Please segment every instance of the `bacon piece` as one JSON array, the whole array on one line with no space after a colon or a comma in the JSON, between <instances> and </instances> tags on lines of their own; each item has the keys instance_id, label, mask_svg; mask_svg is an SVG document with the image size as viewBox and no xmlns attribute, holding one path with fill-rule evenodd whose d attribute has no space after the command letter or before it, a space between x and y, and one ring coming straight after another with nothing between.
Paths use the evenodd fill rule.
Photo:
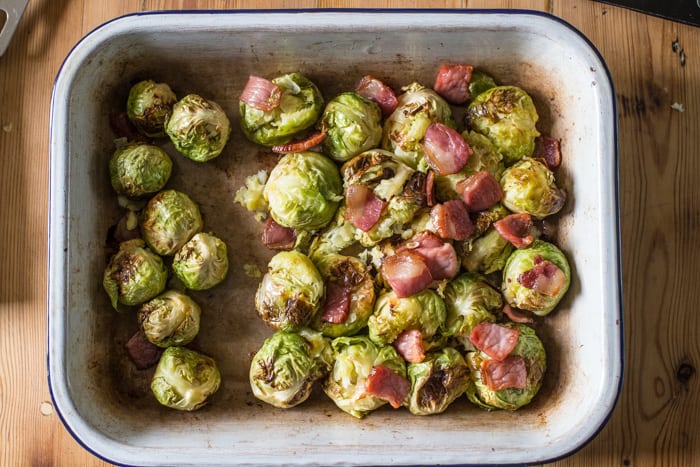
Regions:
<instances>
[{"instance_id":1,"label":"bacon piece","mask_svg":"<svg viewBox=\"0 0 700 467\"><path fill-rule=\"evenodd\" d=\"M517 248L519 248L530 245L534 241L533 230L533 222L530 213L519 213L511 214L493 223L494 227L500 235L511 243Z\"/></svg>"},{"instance_id":2,"label":"bacon piece","mask_svg":"<svg viewBox=\"0 0 700 467\"><path fill-rule=\"evenodd\" d=\"M157 363L163 351L164 350L148 341L143 332L138 331L129 339L125 345L125 347L130 358L137 368L137 369L142 370L149 368Z\"/></svg>"},{"instance_id":3,"label":"bacon piece","mask_svg":"<svg viewBox=\"0 0 700 467\"><path fill-rule=\"evenodd\" d=\"M449 175L459 172L467 162L473 151L464 138L455 130L439 122L433 122L426 130L422 146L427 164L440 175Z\"/></svg>"},{"instance_id":4,"label":"bacon piece","mask_svg":"<svg viewBox=\"0 0 700 467\"><path fill-rule=\"evenodd\" d=\"M373 191L364 185L358 184L349 185L346 191L346 209L345 218L354 224L354 226L365 232L369 231L378 221L384 208L387 203L376 196Z\"/></svg>"},{"instance_id":5,"label":"bacon piece","mask_svg":"<svg viewBox=\"0 0 700 467\"><path fill-rule=\"evenodd\" d=\"M452 104L464 104L469 98L469 84L472 76L473 66L464 64L458 64L456 65L442 65L439 70L435 81L434 90L447 101Z\"/></svg>"},{"instance_id":6,"label":"bacon piece","mask_svg":"<svg viewBox=\"0 0 700 467\"><path fill-rule=\"evenodd\" d=\"M506 304L502 309L502 311L510 320L514 322L527 324L528 323L532 323L535 321L532 317L525 314L521 311L517 309L511 307L510 305Z\"/></svg>"},{"instance_id":7,"label":"bacon piece","mask_svg":"<svg viewBox=\"0 0 700 467\"><path fill-rule=\"evenodd\" d=\"M401 298L410 296L425 289L432 283L433 279L429 268L422 256L411 251L403 251L394 255L386 257L381 266L382 276L391 287L397 297Z\"/></svg>"},{"instance_id":8,"label":"bacon piece","mask_svg":"<svg viewBox=\"0 0 700 467\"><path fill-rule=\"evenodd\" d=\"M267 247L274 250L290 250L295 246L297 233L295 229L291 228L285 227L275 222L273 218L269 217L265 223L262 235L262 243Z\"/></svg>"},{"instance_id":9,"label":"bacon piece","mask_svg":"<svg viewBox=\"0 0 700 467\"><path fill-rule=\"evenodd\" d=\"M140 133L139 132L129 119L126 112L122 112L115 114L110 115L110 126L112 130L118 138L125 138L130 142L149 142L148 138Z\"/></svg>"},{"instance_id":10,"label":"bacon piece","mask_svg":"<svg viewBox=\"0 0 700 467\"><path fill-rule=\"evenodd\" d=\"M365 381L365 389L370 395L386 401L395 409L401 407L410 390L410 382L405 378L386 366L381 364L373 367Z\"/></svg>"},{"instance_id":11,"label":"bacon piece","mask_svg":"<svg viewBox=\"0 0 700 467\"><path fill-rule=\"evenodd\" d=\"M554 297L559 293L566 283L566 277L563 271L555 264L541 257L540 255L536 255L533 268L520 274L517 279L518 283L527 288L546 295Z\"/></svg>"},{"instance_id":12,"label":"bacon piece","mask_svg":"<svg viewBox=\"0 0 700 467\"><path fill-rule=\"evenodd\" d=\"M482 322L473 328L469 336L471 343L479 350L483 352L492 358L500 361L506 358L515 347L517 343L520 332L518 329L510 328L489 322Z\"/></svg>"},{"instance_id":13,"label":"bacon piece","mask_svg":"<svg viewBox=\"0 0 700 467\"><path fill-rule=\"evenodd\" d=\"M364 97L376 102L379 106L384 117L389 116L395 110L398 105L398 100L393 90L381 81L369 75L362 78L356 87L356 92Z\"/></svg>"},{"instance_id":14,"label":"bacon piece","mask_svg":"<svg viewBox=\"0 0 700 467\"><path fill-rule=\"evenodd\" d=\"M560 141L549 136L540 136L535 139L535 148L532 158L539 158L544 160L549 169L554 170L561 164L562 159L561 152Z\"/></svg>"},{"instance_id":15,"label":"bacon piece","mask_svg":"<svg viewBox=\"0 0 700 467\"><path fill-rule=\"evenodd\" d=\"M493 360L483 360L480 366L481 376L483 381L490 390L500 390L513 388L522 389L527 388L527 369L525 361L520 355L511 355L501 361Z\"/></svg>"},{"instance_id":16,"label":"bacon piece","mask_svg":"<svg viewBox=\"0 0 700 467\"><path fill-rule=\"evenodd\" d=\"M456 275L459 269L459 261L454 247L449 243L445 242L432 232L426 231L417 235L403 246L397 249L397 254L402 252L409 251L419 255L427 266L433 280L451 279Z\"/></svg>"},{"instance_id":17,"label":"bacon piece","mask_svg":"<svg viewBox=\"0 0 700 467\"><path fill-rule=\"evenodd\" d=\"M326 296L323 310L321 318L321 321L336 324L343 323L347 319L349 312L351 297L351 287L331 281L326 282Z\"/></svg>"},{"instance_id":18,"label":"bacon piece","mask_svg":"<svg viewBox=\"0 0 700 467\"><path fill-rule=\"evenodd\" d=\"M432 207L435 203L435 187L434 189L435 181L435 175L432 170L428 170L426 177L425 185L426 191L426 202L428 207Z\"/></svg>"},{"instance_id":19,"label":"bacon piece","mask_svg":"<svg viewBox=\"0 0 700 467\"><path fill-rule=\"evenodd\" d=\"M421 363L425 358L425 351L422 333L417 329L410 329L399 334L392 344L403 358L405 360L410 363Z\"/></svg>"},{"instance_id":20,"label":"bacon piece","mask_svg":"<svg viewBox=\"0 0 700 467\"><path fill-rule=\"evenodd\" d=\"M273 146L270 151L281 154L300 152L308 150L321 143L326 137L326 132L315 132L305 138L299 140L295 140L285 144Z\"/></svg>"},{"instance_id":21,"label":"bacon piece","mask_svg":"<svg viewBox=\"0 0 700 467\"><path fill-rule=\"evenodd\" d=\"M499 182L486 170L475 173L468 178L458 183L456 188L462 195L464 201L469 211L472 212L484 210L494 205L502 199L503 193Z\"/></svg>"},{"instance_id":22,"label":"bacon piece","mask_svg":"<svg viewBox=\"0 0 700 467\"><path fill-rule=\"evenodd\" d=\"M441 204L435 205L431 210L430 214L432 223L440 237L459 241L464 240L474 233L475 229L468 212L465 204L460 200L451 200Z\"/></svg>"},{"instance_id":23,"label":"bacon piece","mask_svg":"<svg viewBox=\"0 0 700 467\"><path fill-rule=\"evenodd\" d=\"M250 75L240 97L240 101L256 109L264 111L270 111L278 107L281 101L282 91L280 87L271 81L261 77Z\"/></svg>"}]
</instances>

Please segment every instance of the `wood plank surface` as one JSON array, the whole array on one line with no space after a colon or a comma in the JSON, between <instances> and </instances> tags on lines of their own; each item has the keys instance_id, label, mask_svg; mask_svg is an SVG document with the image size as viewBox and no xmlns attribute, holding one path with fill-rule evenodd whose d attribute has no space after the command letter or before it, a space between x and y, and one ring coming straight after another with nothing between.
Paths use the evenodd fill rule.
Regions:
<instances>
[{"instance_id":1,"label":"wood plank surface","mask_svg":"<svg viewBox=\"0 0 700 467\"><path fill-rule=\"evenodd\" d=\"M697 370L700 360L700 315L697 311L697 279L700 275L700 183L700 152L700 29L585 0L518 1L380 0L374 2L322 0L316 1L288 0L31 0L9 50L0 59L0 325L0 466L84 466L105 464L81 447L64 428L51 404L46 375L46 293L48 177L48 130L52 83L64 58L79 39L105 21L130 12L167 9L386 7L528 8L551 12L575 25L598 47L610 68L618 93L620 184L625 340L625 376L620 401L608 424L592 442L576 453L551 465L578 467L658 466L681 467L700 465L700 385Z\"/></svg>"}]
</instances>

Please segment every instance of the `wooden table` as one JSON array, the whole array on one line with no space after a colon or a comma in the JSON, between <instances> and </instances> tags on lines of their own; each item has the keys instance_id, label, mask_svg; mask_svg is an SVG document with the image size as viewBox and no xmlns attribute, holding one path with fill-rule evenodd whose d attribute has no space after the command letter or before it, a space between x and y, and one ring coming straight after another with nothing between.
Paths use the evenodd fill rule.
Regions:
<instances>
[{"instance_id":1,"label":"wooden table","mask_svg":"<svg viewBox=\"0 0 700 467\"><path fill-rule=\"evenodd\" d=\"M621 397L609 423L590 444L556 466L700 466L700 317L697 298L700 269L700 193L700 139L700 29L593 2L581 0L476 1L420 0L412 1L378 0L370 4L358 1L250 0L32 0L5 56L0 59L0 287L0 465L104 465L84 449L67 433L52 407L46 378L46 295L49 113L52 84L63 59L81 37L106 20L130 12L170 9L382 7L527 8L547 11L572 23L592 40L606 60L615 81L619 111L620 183L626 367Z\"/></svg>"}]
</instances>

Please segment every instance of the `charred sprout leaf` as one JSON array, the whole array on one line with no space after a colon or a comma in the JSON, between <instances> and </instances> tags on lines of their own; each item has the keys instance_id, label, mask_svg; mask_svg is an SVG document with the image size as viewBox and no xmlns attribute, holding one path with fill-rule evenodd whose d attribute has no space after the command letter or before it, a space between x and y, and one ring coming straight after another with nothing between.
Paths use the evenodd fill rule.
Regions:
<instances>
[{"instance_id":1,"label":"charred sprout leaf","mask_svg":"<svg viewBox=\"0 0 700 467\"><path fill-rule=\"evenodd\" d=\"M365 336L355 336L353 337L340 337L333 340L331 344L333 366L323 385L324 391L341 410L357 418L362 418L388 402L368 393L365 386L367 378L375 365L384 365L405 378L406 372L405 363L392 346L378 346Z\"/></svg>"},{"instance_id":2,"label":"charred sprout leaf","mask_svg":"<svg viewBox=\"0 0 700 467\"><path fill-rule=\"evenodd\" d=\"M504 193L502 201L503 205L514 212L527 212L537 219L541 219L559 212L564 205L566 197L564 192L557 187L553 172L543 163L536 159L526 158L505 170L501 179L501 185Z\"/></svg>"},{"instance_id":3,"label":"charred sprout leaf","mask_svg":"<svg viewBox=\"0 0 700 467\"><path fill-rule=\"evenodd\" d=\"M295 251L277 253L270 261L268 265L268 271L263 277L256 294L255 303L257 312L261 319L269 326L275 329L292 331L307 325L315 316L323 303L324 295L324 284L323 279L314 265L306 255Z\"/></svg>"},{"instance_id":4,"label":"charred sprout leaf","mask_svg":"<svg viewBox=\"0 0 700 467\"><path fill-rule=\"evenodd\" d=\"M570 268L566 257L562 251L554 245L542 240L536 240L528 247L515 250L507 260L503 273L502 292L507 302L514 307L531 311L537 315L542 316L549 314L561 300L569 288L571 276Z\"/></svg>"},{"instance_id":5,"label":"charred sprout leaf","mask_svg":"<svg viewBox=\"0 0 700 467\"><path fill-rule=\"evenodd\" d=\"M496 87L497 85L493 78L484 72L477 69L473 71L469 85L469 89L470 95L472 99L487 90Z\"/></svg>"},{"instance_id":6,"label":"charred sprout leaf","mask_svg":"<svg viewBox=\"0 0 700 467\"><path fill-rule=\"evenodd\" d=\"M172 161L166 152L159 147L147 144L129 144L116 150L109 162L109 172L112 186L117 193L131 199L137 199L160 191L165 185L170 177L172 169Z\"/></svg>"},{"instance_id":7,"label":"charred sprout leaf","mask_svg":"<svg viewBox=\"0 0 700 467\"><path fill-rule=\"evenodd\" d=\"M119 251L110 260L103 275L103 287L108 294L115 310L120 311L119 305L133 306L142 304L161 293L165 289L167 278L167 270L160 257L147 248L143 240L138 239L122 242L119 246Z\"/></svg>"},{"instance_id":8,"label":"charred sprout leaf","mask_svg":"<svg viewBox=\"0 0 700 467\"><path fill-rule=\"evenodd\" d=\"M327 373L330 361L328 341L319 334L310 332L298 333L279 331L267 339L252 359L249 375L249 381L254 396L260 400L279 408L291 408L305 401L311 393L314 383Z\"/></svg>"},{"instance_id":9,"label":"charred sprout leaf","mask_svg":"<svg viewBox=\"0 0 700 467\"><path fill-rule=\"evenodd\" d=\"M166 190L160 192L149 200L142 213L141 231L148 245L158 254L167 256L175 253L198 232L203 228L203 222L198 205L187 195L175 190Z\"/></svg>"},{"instance_id":10,"label":"charred sprout leaf","mask_svg":"<svg viewBox=\"0 0 700 467\"><path fill-rule=\"evenodd\" d=\"M434 91L417 83L413 83L403 88L405 92L398 97L398 107L385 121L381 146L384 149L394 153L398 159L412 168L423 170L427 168L421 143L430 124L434 122L439 122L451 127L456 127L451 109L448 103Z\"/></svg>"},{"instance_id":11,"label":"charred sprout leaf","mask_svg":"<svg viewBox=\"0 0 700 467\"><path fill-rule=\"evenodd\" d=\"M472 382L467 389L466 394L468 399L479 407L489 410L500 409L514 411L530 403L541 387L542 379L546 369L546 353L543 345L533 329L522 324L508 323L503 326L519 329L519 334L517 344L510 354L512 356L519 356L523 358L527 372L526 387L522 388L512 388L496 390L490 389L483 380L481 370L482 363L490 358L481 351L468 352L465 359L471 370Z\"/></svg>"},{"instance_id":12,"label":"charred sprout leaf","mask_svg":"<svg viewBox=\"0 0 700 467\"><path fill-rule=\"evenodd\" d=\"M205 290L215 286L225 279L229 265L226 245L220 238L208 233L201 232L196 234L175 254L172 265L173 271L186 288L193 290Z\"/></svg>"},{"instance_id":13,"label":"charred sprout leaf","mask_svg":"<svg viewBox=\"0 0 700 467\"><path fill-rule=\"evenodd\" d=\"M331 99L327 104L320 121L320 128L327 136L323 143L323 152L336 161L343 162L365 151L376 147L382 139L381 109L376 103L354 92L345 92Z\"/></svg>"},{"instance_id":14,"label":"charred sprout leaf","mask_svg":"<svg viewBox=\"0 0 700 467\"><path fill-rule=\"evenodd\" d=\"M201 310L198 304L189 296L174 290L169 290L142 305L138 313L138 321L145 336L150 342L160 347L181 346L188 344L196 337L199 331Z\"/></svg>"},{"instance_id":15,"label":"charred sprout leaf","mask_svg":"<svg viewBox=\"0 0 700 467\"><path fill-rule=\"evenodd\" d=\"M179 410L192 411L201 408L218 389L221 382L221 376L215 361L210 357L184 347L173 346L166 349L161 356L151 382L151 389L155 397L162 405Z\"/></svg>"},{"instance_id":16,"label":"charred sprout leaf","mask_svg":"<svg viewBox=\"0 0 700 467\"><path fill-rule=\"evenodd\" d=\"M467 271L488 274L502 270L506 262L514 247L511 243L500 235L493 227L489 227L484 234L477 238L466 243L462 253L462 265Z\"/></svg>"},{"instance_id":17,"label":"charred sprout leaf","mask_svg":"<svg viewBox=\"0 0 700 467\"><path fill-rule=\"evenodd\" d=\"M177 99L176 95L166 83L157 83L152 80L143 80L131 87L127 101L126 108L128 117L140 133L152 138L161 137L165 136L164 126L166 119Z\"/></svg>"},{"instance_id":18,"label":"charred sprout leaf","mask_svg":"<svg viewBox=\"0 0 700 467\"><path fill-rule=\"evenodd\" d=\"M438 351L429 353L423 362L408 364L407 373L411 383L411 388L408 406L410 412L416 415L432 415L444 412L452 402L465 392L470 383L469 369L462 355L452 347L446 347Z\"/></svg>"},{"instance_id":19,"label":"charred sprout leaf","mask_svg":"<svg viewBox=\"0 0 700 467\"><path fill-rule=\"evenodd\" d=\"M177 150L189 159L199 162L204 162L218 157L222 152L229 138L231 131L230 121L219 104L195 94L191 94L186 96L174 105L166 123L165 130Z\"/></svg>"},{"instance_id":20,"label":"charred sprout leaf","mask_svg":"<svg viewBox=\"0 0 700 467\"><path fill-rule=\"evenodd\" d=\"M282 226L302 230L315 230L326 226L332 219L342 198L342 187L339 173L337 168L331 160L318 153L308 151L288 154L281 158L271 172L263 191L264 196L269 205L270 213L273 219Z\"/></svg>"},{"instance_id":21,"label":"charred sprout leaf","mask_svg":"<svg viewBox=\"0 0 700 467\"><path fill-rule=\"evenodd\" d=\"M535 127L539 117L531 97L523 90L514 86L498 86L489 89L477 95L467 109L467 122L471 129L483 134L489 138L503 155L506 167L513 164L524 157L531 156L534 150L535 138L540 134Z\"/></svg>"},{"instance_id":22,"label":"charred sprout leaf","mask_svg":"<svg viewBox=\"0 0 700 467\"><path fill-rule=\"evenodd\" d=\"M267 111L254 108L241 101L239 105L241 128L246 137L252 142L269 147L286 143L299 136L314 125L323 111L324 100L316 85L305 77L297 73L291 73L272 79L273 83L280 87L282 92L280 105L271 110Z\"/></svg>"}]
</instances>

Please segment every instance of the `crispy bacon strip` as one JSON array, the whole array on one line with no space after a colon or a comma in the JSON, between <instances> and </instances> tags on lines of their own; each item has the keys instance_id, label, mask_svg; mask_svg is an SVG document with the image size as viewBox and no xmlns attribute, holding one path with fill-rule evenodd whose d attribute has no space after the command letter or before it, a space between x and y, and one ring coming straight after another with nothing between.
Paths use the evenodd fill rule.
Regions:
<instances>
[{"instance_id":1,"label":"crispy bacon strip","mask_svg":"<svg viewBox=\"0 0 700 467\"><path fill-rule=\"evenodd\" d=\"M410 329L399 334L392 344L403 358L405 360L410 363L421 363L425 358L425 350L422 333L417 329Z\"/></svg>"},{"instance_id":2,"label":"crispy bacon strip","mask_svg":"<svg viewBox=\"0 0 700 467\"><path fill-rule=\"evenodd\" d=\"M282 226L269 217L265 223L262 235L262 243L267 247L274 250L289 250L293 248L296 242L296 238L297 234L295 229Z\"/></svg>"},{"instance_id":3,"label":"crispy bacon strip","mask_svg":"<svg viewBox=\"0 0 700 467\"><path fill-rule=\"evenodd\" d=\"M241 101L253 108L264 111L270 111L276 108L280 105L282 93L281 88L271 81L261 77L250 75L240 97Z\"/></svg>"},{"instance_id":4,"label":"crispy bacon strip","mask_svg":"<svg viewBox=\"0 0 700 467\"><path fill-rule=\"evenodd\" d=\"M527 324L529 323L533 323L534 319L530 316L526 315L525 313L520 310L511 307L510 305L506 304L502 309L502 311L510 320L514 322Z\"/></svg>"},{"instance_id":5,"label":"crispy bacon strip","mask_svg":"<svg viewBox=\"0 0 700 467\"><path fill-rule=\"evenodd\" d=\"M391 406L396 409L402 406L410 390L410 382L405 378L386 366L381 364L373 366L365 382L365 389L371 395L380 399L388 401Z\"/></svg>"},{"instance_id":6,"label":"crispy bacon strip","mask_svg":"<svg viewBox=\"0 0 700 467\"><path fill-rule=\"evenodd\" d=\"M540 293L553 297L557 295L564 286L566 282L566 277L563 271L555 264L541 257L541 255L536 255L533 268L520 274L517 280L522 286Z\"/></svg>"},{"instance_id":7,"label":"crispy bacon strip","mask_svg":"<svg viewBox=\"0 0 700 467\"><path fill-rule=\"evenodd\" d=\"M377 103L382 111L382 114L385 118L392 114L398 105L398 100L393 90L383 82L369 75L362 78L356 87L356 92L361 95Z\"/></svg>"},{"instance_id":8,"label":"crispy bacon strip","mask_svg":"<svg viewBox=\"0 0 700 467\"><path fill-rule=\"evenodd\" d=\"M323 322L338 324L345 322L348 317L351 299L351 287L331 281L326 282L326 297L321 318Z\"/></svg>"},{"instance_id":9,"label":"crispy bacon strip","mask_svg":"<svg viewBox=\"0 0 700 467\"><path fill-rule=\"evenodd\" d=\"M455 130L439 122L434 122L427 128L422 145L427 164L439 175L449 175L459 172L467 162L473 151L472 150L462 135Z\"/></svg>"},{"instance_id":10,"label":"crispy bacon strip","mask_svg":"<svg viewBox=\"0 0 700 467\"><path fill-rule=\"evenodd\" d=\"M560 141L549 136L540 136L535 139L535 149L532 157L543 159L550 170L553 170L560 166L562 159Z\"/></svg>"},{"instance_id":11,"label":"crispy bacon strip","mask_svg":"<svg viewBox=\"0 0 700 467\"><path fill-rule=\"evenodd\" d=\"M435 205L431 210L430 214L432 223L440 237L459 241L464 240L474 233L475 229L465 205L461 200L451 200L441 204Z\"/></svg>"},{"instance_id":12,"label":"crispy bacon strip","mask_svg":"<svg viewBox=\"0 0 700 467\"><path fill-rule=\"evenodd\" d=\"M534 227L532 219L529 213L524 212L520 213L511 214L493 223L494 227L500 235L511 243L517 248L528 246L534 241L533 229Z\"/></svg>"},{"instance_id":13,"label":"crispy bacon strip","mask_svg":"<svg viewBox=\"0 0 700 467\"><path fill-rule=\"evenodd\" d=\"M432 207L435 203L435 174L432 170L428 170L426 178L425 186L426 190L426 202L428 207Z\"/></svg>"},{"instance_id":14,"label":"crispy bacon strip","mask_svg":"<svg viewBox=\"0 0 700 467\"><path fill-rule=\"evenodd\" d=\"M285 144L273 146L270 151L281 154L300 152L308 150L323 142L326 137L326 132L315 132L304 138L299 140L295 140Z\"/></svg>"},{"instance_id":15,"label":"crispy bacon strip","mask_svg":"<svg viewBox=\"0 0 700 467\"><path fill-rule=\"evenodd\" d=\"M527 368L524 359L518 355L511 355L500 361L487 359L482 361L480 368L482 379L488 388L492 390L499 390L515 388L519 389L523 389L527 387Z\"/></svg>"},{"instance_id":16,"label":"crispy bacon strip","mask_svg":"<svg viewBox=\"0 0 700 467\"><path fill-rule=\"evenodd\" d=\"M436 78L434 88L436 92L451 104L462 104L466 103L470 96L469 89L469 84L472 76L473 66L464 64L449 65L445 64L440 67Z\"/></svg>"},{"instance_id":17,"label":"crispy bacon strip","mask_svg":"<svg viewBox=\"0 0 700 467\"><path fill-rule=\"evenodd\" d=\"M473 328L470 334L469 339L476 348L486 354L490 357L499 361L505 359L516 346L520 332L518 329L509 328L495 323L487 322L482 322Z\"/></svg>"}]
</instances>

